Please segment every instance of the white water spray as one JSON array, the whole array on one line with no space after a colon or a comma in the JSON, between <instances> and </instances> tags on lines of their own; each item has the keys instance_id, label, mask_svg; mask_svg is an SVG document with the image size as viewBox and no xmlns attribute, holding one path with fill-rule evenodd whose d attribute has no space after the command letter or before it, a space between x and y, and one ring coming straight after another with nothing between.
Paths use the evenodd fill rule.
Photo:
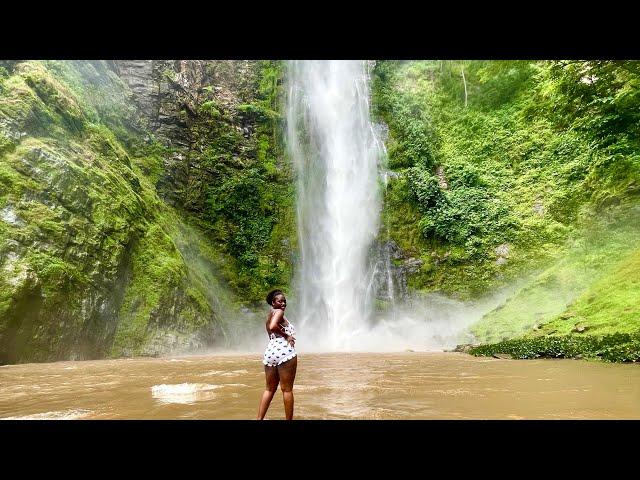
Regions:
<instances>
[{"instance_id":1,"label":"white water spray","mask_svg":"<svg viewBox=\"0 0 640 480\"><path fill-rule=\"evenodd\" d=\"M371 302L367 300L368 273L367 268L367 255L378 229L380 202L377 167L381 152L370 121L369 108L369 63L361 61L295 61L289 63L288 142L297 173L298 185L298 218L301 260L298 280L300 292L298 312L302 315L298 321L308 333L313 329L315 338L324 340L316 344L331 350L351 349L359 334L367 330L371 311Z\"/></svg>"}]
</instances>

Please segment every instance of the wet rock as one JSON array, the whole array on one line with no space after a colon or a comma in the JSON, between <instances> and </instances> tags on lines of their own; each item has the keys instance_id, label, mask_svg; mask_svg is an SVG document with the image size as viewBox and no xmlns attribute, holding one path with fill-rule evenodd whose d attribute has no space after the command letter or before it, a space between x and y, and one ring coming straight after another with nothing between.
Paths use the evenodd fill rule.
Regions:
<instances>
[{"instance_id":1,"label":"wet rock","mask_svg":"<svg viewBox=\"0 0 640 480\"><path fill-rule=\"evenodd\" d=\"M502 244L497 247L496 247L495 251L496 255L504 257L508 257L510 252L510 248L508 244Z\"/></svg>"},{"instance_id":2,"label":"wet rock","mask_svg":"<svg viewBox=\"0 0 640 480\"><path fill-rule=\"evenodd\" d=\"M396 172L394 172L390 170L384 170L382 173L382 175L387 177L388 178L395 179L399 178L400 175Z\"/></svg>"},{"instance_id":3,"label":"wet rock","mask_svg":"<svg viewBox=\"0 0 640 480\"><path fill-rule=\"evenodd\" d=\"M384 122L378 122L373 124L373 127L376 138L381 142L385 143L388 141L389 133L389 129L388 125Z\"/></svg>"},{"instance_id":4,"label":"wet rock","mask_svg":"<svg viewBox=\"0 0 640 480\"><path fill-rule=\"evenodd\" d=\"M397 260L403 258L402 252L400 248L395 241L390 240L383 243L381 247L381 253L386 256L392 259Z\"/></svg>"},{"instance_id":5,"label":"wet rock","mask_svg":"<svg viewBox=\"0 0 640 480\"><path fill-rule=\"evenodd\" d=\"M23 226L24 224L17 215L12 205L8 204L4 209L0 210L0 219L7 223L12 225Z\"/></svg>"},{"instance_id":6,"label":"wet rock","mask_svg":"<svg viewBox=\"0 0 640 480\"><path fill-rule=\"evenodd\" d=\"M375 292L376 298L386 301L401 301L408 298L407 275L416 271L423 262L417 259L412 259L404 260L404 254L396 243L392 239L377 245L373 252L371 267L374 273L373 286Z\"/></svg>"},{"instance_id":7,"label":"wet rock","mask_svg":"<svg viewBox=\"0 0 640 480\"><path fill-rule=\"evenodd\" d=\"M495 253L498 257L495 262L497 265L501 265L507 263L510 253L510 249L509 245L505 243L506 244L502 244L495 248Z\"/></svg>"},{"instance_id":8,"label":"wet rock","mask_svg":"<svg viewBox=\"0 0 640 480\"><path fill-rule=\"evenodd\" d=\"M0 227L15 238L5 238L0 253L0 269L11 305L4 315L0 341L0 360L6 362L101 358L107 356L155 355L175 348L190 349L222 336L214 314L190 295L183 259L187 256L167 246L167 256L181 268L173 269L159 299L146 302L147 288L156 288L152 261L133 276L134 256L162 251L149 234L165 230L156 217L157 201L152 190L145 190L133 169L127 149L101 130L91 131L90 142L56 133L55 140L41 134L63 128L74 131L86 121L74 100L76 93L53 81L44 90L52 112L56 108L56 118L41 116L35 92L21 99L28 114L0 118L0 129L14 144L24 136L31 135L12 155L11 168L29 180L28 187L11 190L11 202L0 205ZM168 145L185 147L179 150L162 153L162 173L154 186L179 204L184 187L203 177L201 166L187 152L197 135L189 130L200 98L196 94L202 86L217 83L226 85L220 92L232 103L250 103L254 83L243 83L248 75L235 75L239 65L258 65L248 62L153 61L111 61L106 75L95 73L101 61L71 64L93 88L101 82L132 106L131 112L114 108L125 127L149 127L152 133L144 135L144 142L164 141ZM25 76L48 79L54 72L45 73L44 67L24 62ZM229 66L228 79L207 78L209 66ZM125 91L115 79L114 70L129 88ZM201 150L207 139L193 145L193 150ZM155 171L155 160L144 173L148 175ZM254 125L245 125L245 133L253 134ZM35 83L28 88L39 89L45 84ZM144 321L145 329L134 330ZM58 113L64 117L58 126ZM157 236L164 242L164 232Z\"/></svg>"},{"instance_id":9,"label":"wet rock","mask_svg":"<svg viewBox=\"0 0 640 480\"><path fill-rule=\"evenodd\" d=\"M620 197L616 196L606 198L600 202L600 208L604 208L619 205L622 201Z\"/></svg>"},{"instance_id":10,"label":"wet rock","mask_svg":"<svg viewBox=\"0 0 640 480\"><path fill-rule=\"evenodd\" d=\"M424 263L422 260L414 258L409 258L404 261L402 267L404 271L404 273L409 273L409 274L418 272Z\"/></svg>"},{"instance_id":11,"label":"wet rock","mask_svg":"<svg viewBox=\"0 0 640 480\"><path fill-rule=\"evenodd\" d=\"M469 353L472 348L479 346L480 345L470 344L459 344L461 345L457 345L453 350L450 351L454 352Z\"/></svg>"},{"instance_id":12,"label":"wet rock","mask_svg":"<svg viewBox=\"0 0 640 480\"><path fill-rule=\"evenodd\" d=\"M448 190L448 184L446 180L442 166L438 166L436 169L436 175L438 178L438 183L440 188L444 190Z\"/></svg>"},{"instance_id":13,"label":"wet rock","mask_svg":"<svg viewBox=\"0 0 640 480\"><path fill-rule=\"evenodd\" d=\"M150 117L157 112L156 98L157 92L157 88L152 80L153 76L153 62L148 60L122 60L114 62L113 67L121 78L126 82L134 95L134 100L138 106L144 113Z\"/></svg>"},{"instance_id":14,"label":"wet rock","mask_svg":"<svg viewBox=\"0 0 640 480\"><path fill-rule=\"evenodd\" d=\"M512 359L512 357L510 354L496 353L492 355L493 358L500 359Z\"/></svg>"}]
</instances>

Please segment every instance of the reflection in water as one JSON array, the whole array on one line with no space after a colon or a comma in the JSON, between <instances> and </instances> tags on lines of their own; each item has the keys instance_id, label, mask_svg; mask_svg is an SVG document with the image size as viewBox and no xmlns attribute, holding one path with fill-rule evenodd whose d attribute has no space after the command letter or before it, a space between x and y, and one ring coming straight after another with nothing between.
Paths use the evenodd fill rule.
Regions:
<instances>
[{"instance_id":1,"label":"reflection in water","mask_svg":"<svg viewBox=\"0 0 640 480\"><path fill-rule=\"evenodd\" d=\"M640 419L640 369L638 365L607 364L572 360L532 360L524 361L477 358L463 354L434 352L305 354L301 352L296 385L296 419L560 419L564 418L603 419ZM12 365L0 368L0 419L254 419L264 385L263 366L259 355L225 355L154 359L150 358ZM282 395L278 391L266 419L284 419Z\"/></svg>"}]
</instances>

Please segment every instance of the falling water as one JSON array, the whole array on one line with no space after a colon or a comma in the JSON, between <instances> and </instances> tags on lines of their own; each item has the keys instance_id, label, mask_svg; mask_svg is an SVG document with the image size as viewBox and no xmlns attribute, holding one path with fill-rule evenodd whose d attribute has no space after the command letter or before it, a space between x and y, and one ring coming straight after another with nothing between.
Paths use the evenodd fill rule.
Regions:
<instances>
[{"instance_id":1,"label":"falling water","mask_svg":"<svg viewBox=\"0 0 640 480\"><path fill-rule=\"evenodd\" d=\"M380 125L371 124L369 107L369 80L372 61L293 61L288 63L287 144L296 170L299 255L295 284L295 299L291 303L292 321L300 326L297 345L308 351L366 351L439 350L455 346L461 339L465 328L501 302L506 292L469 304L432 293L407 300L406 280L393 278L405 272L391 261L402 260L397 245L391 241L375 244L381 210L381 189L386 187L392 173L386 170L386 153L378 132ZM376 297L387 305L384 312L373 312Z\"/></svg>"},{"instance_id":2,"label":"falling water","mask_svg":"<svg viewBox=\"0 0 640 480\"><path fill-rule=\"evenodd\" d=\"M381 202L378 181L378 162L381 157L380 143L376 139L369 116L369 63L362 61L295 61L289 63L288 143L297 172L298 184L298 222L301 258L298 283L301 316L298 320L308 332L313 331L325 341L316 343L330 350L351 349L360 333L366 331L371 313L371 303L367 294L369 279L367 260L369 249L376 236Z\"/></svg>"}]
</instances>

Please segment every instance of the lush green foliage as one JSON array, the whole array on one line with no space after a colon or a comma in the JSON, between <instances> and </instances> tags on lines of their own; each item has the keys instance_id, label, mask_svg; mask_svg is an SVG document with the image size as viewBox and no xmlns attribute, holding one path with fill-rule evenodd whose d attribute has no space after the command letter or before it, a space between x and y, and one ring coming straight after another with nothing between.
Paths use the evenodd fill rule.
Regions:
<instances>
[{"instance_id":1,"label":"lush green foliage","mask_svg":"<svg viewBox=\"0 0 640 480\"><path fill-rule=\"evenodd\" d=\"M598 276L593 276L597 281L592 282L566 309L562 314L552 317L542 324L535 334L540 335L560 335L569 333L577 328L582 328L590 334L607 334L617 332L629 333L640 330L640 307L638 298L640 289L640 250L636 249L615 263L615 266L604 269L605 273Z\"/></svg>"},{"instance_id":2,"label":"lush green foliage","mask_svg":"<svg viewBox=\"0 0 640 480\"><path fill-rule=\"evenodd\" d=\"M594 215L594 209L637 201L640 164L634 134L637 128L637 65L633 62L533 62L529 61L411 62L378 62L374 78L374 112L389 125L389 167L396 171L408 194L387 196L386 210L405 210L410 202L422 217L413 226L426 241L432 257L440 260L422 268L423 288L443 290L451 294L476 295L509 282L533 266L540 266L562 253L567 238ZM408 227L388 225L391 237L400 245ZM578 72L585 70L598 79L589 84ZM499 256L496 249L508 252Z\"/></svg>"},{"instance_id":3,"label":"lush green foliage","mask_svg":"<svg viewBox=\"0 0 640 480\"><path fill-rule=\"evenodd\" d=\"M521 359L544 358L590 358L613 362L635 362L640 361L640 333L636 332L632 334L620 333L602 336L584 335L586 336L569 335L554 337L517 338L493 344L477 346L471 349L470 353L477 356L490 356L496 354L509 354L514 358Z\"/></svg>"},{"instance_id":4,"label":"lush green foliage","mask_svg":"<svg viewBox=\"0 0 640 480\"><path fill-rule=\"evenodd\" d=\"M416 290L440 290L459 297L478 296L505 285L515 290L509 299L470 328L478 342L498 342L527 333L527 337L495 348L511 348L525 356L555 354L557 348L595 353L591 340L572 340L576 330L599 335L636 332L640 327L640 269L637 264L640 227L638 212L640 185L640 61L493 61L399 62L378 62L374 77L374 112L389 125L389 167L396 172L386 190L383 236L391 237L408 255L423 259L422 269L409 278L409 286ZM638 343L631 342L602 354L603 358L626 360L635 358Z\"/></svg>"},{"instance_id":5,"label":"lush green foliage","mask_svg":"<svg viewBox=\"0 0 640 480\"><path fill-rule=\"evenodd\" d=\"M640 236L640 210L633 209L625 214L617 210L613 219L603 215L584 230L575 232L569 240L570 248L555 261L530 275L515 292L500 305L471 327L471 331L479 342L495 342L523 333L534 328L536 334L549 333L568 334L578 322L593 332L595 328L599 334L640 330L640 305L638 301L638 283L640 279L640 269L636 269Z\"/></svg>"}]
</instances>

